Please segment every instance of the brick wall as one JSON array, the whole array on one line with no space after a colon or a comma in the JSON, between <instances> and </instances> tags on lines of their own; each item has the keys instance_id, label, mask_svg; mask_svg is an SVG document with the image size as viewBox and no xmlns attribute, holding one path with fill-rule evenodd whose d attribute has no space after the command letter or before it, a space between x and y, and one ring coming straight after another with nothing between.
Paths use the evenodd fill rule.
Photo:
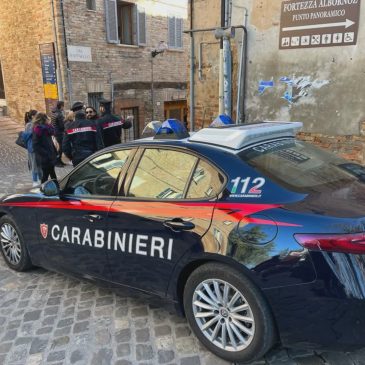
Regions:
<instances>
[{"instance_id":1,"label":"brick wall","mask_svg":"<svg viewBox=\"0 0 365 365\"><path fill-rule=\"evenodd\" d=\"M23 121L24 113L30 109L36 109L41 111L45 111L45 107L39 47L39 44L53 42L53 36L51 4L49 0L27 0L29 1L0 0L0 58L3 70L8 114L15 119L19 121Z\"/></svg>"},{"instance_id":2,"label":"brick wall","mask_svg":"<svg viewBox=\"0 0 365 365\"><path fill-rule=\"evenodd\" d=\"M304 141L308 142L332 152L343 158L360 164L365 165L365 122L361 123L361 128L360 135L346 135L330 136L322 134L316 133L301 132L298 134L298 138Z\"/></svg>"},{"instance_id":3,"label":"brick wall","mask_svg":"<svg viewBox=\"0 0 365 365\"><path fill-rule=\"evenodd\" d=\"M132 107L131 100L135 100L135 106L139 106L140 102L144 102L144 113L139 112L141 119L140 123L144 125L152 119L151 92L151 78L152 74L151 63L151 51L156 48L160 41L168 42L168 14L177 15L182 14L187 22L187 7L182 6L183 2L175 1L168 2L133 0L127 2L140 4L145 8L146 14L147 41L145 46L133 46L107 43L104 0L96 0L96 11L87 11L85 1L73 0L65 0L65 7L66 35L68 45L91 47L93 63L75 62L70 62L70 68L72 80L72 99L87 102L87 94L93 92L103 92L105 98L111 98L113 83L115 87L114 96L116 98L117 112L124 99L128 101L128 105ZM161 82L184 84L184 86L169 93L168 88L161 89L156 86L154 94L155 106L155 119L163 119L163 109L164 101L171 101L177 96L186 99L187 61L189 42L189 37L184 35L184 48L180 50L168 50L153 59L153 65L154 81L156 85ZM145 83L143 90L133 87L134 83ZM67 94L67 86L65 82L65 94ZM123 85L128 85L127 91Z\"/></svg>"}]
</instances>

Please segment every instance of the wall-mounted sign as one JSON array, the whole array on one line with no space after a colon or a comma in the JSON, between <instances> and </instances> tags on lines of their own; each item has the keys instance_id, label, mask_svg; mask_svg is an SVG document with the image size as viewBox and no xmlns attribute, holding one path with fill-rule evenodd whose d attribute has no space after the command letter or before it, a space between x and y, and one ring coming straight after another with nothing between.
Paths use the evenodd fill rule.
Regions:
<instances>
[{"instance_id":1,"label":"wall-mounted sign","mask_svg":"<svg viewBox=\"0 0 365 365\"><path fill-rule=\"evenodd\" d=\"M282 2L281 13L280 38L279 49L307 48L356 45L358 32L360 11L360 0L306 0L304 1L292 0Z\"/></svg>"},{"instance_id":2,"label":"wall-mounted sign","mask_svg":"<svg viewBox=\"0 0 365 365\"><path fill-rule=\"evenodd\" d=\"M68 45L67 47L68 53L68 57L69 61L82 62L92 62L91 48L90 47L76 46Z\"/></svg>"},{"instance_id":3,"label":"wall-mounted sign","mask_svg":"<svg viewBox=\"0 0 365 365\"><path fill-rule=\"evenodd\" d=\"M49 114L56 104L58 100L58 91L56 69L56 65L54 47L54 43L49 43L45 44L42 44L39 46L40 50L41 63L42 67L42 72L44 93L46 108L46 113Z\"/></svg>"}]
</instances>

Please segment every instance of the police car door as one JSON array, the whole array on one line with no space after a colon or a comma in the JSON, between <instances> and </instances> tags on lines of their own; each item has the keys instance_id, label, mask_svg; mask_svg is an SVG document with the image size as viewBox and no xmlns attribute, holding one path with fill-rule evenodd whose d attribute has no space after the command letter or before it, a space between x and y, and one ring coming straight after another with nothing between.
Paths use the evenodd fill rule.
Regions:
<instances>
[{"instance_id":1,"label":"police car door","mask_svg":"<svg viewBox=\"0 0 365 365\"><path fill-rule=\"evenodd\" d=\"M216 182L221 185L217 172L208 163L197 156L186 151L159 147L148 147L137 152L127 177L122 196L115 201L109 215L109 228L116 233L113 239L112 249L108 251L113 281L159 294L165 294L171 274L175 265L184 254L190 251L203 251L201 237L206 233L210 225L216 197ZM199 204L202 200L206 204Z\"/></svg>"},{"instance_id":2,"label":"police car door","mask_svg":"<svg viewBox=\"0 0 365 365\"><path fill-rule=\"evenodd\" d=\"M121 150L102 153L77 167L71 174L67 180L61 183L61 198L52 206L56 209L46 209L40 218L40 224L48 224L48 236L42 239L46 261L46 265L59 270L73 272L90 277L97 277L103 279L110 279L110 275L106 252L108 243L107 226L107 216L116 194L118 177L130 153L130 150Z\"/></svg>"}]
</instances>

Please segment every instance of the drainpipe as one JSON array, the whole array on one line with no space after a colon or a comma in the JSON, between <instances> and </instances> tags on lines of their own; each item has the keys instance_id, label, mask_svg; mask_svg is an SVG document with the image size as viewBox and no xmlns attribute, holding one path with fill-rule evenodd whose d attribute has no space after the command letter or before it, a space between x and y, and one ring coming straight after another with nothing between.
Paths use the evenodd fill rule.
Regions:
<instances>
[{"instance_id":1,"label":"drainpipe","mask_svg":"<svg viewBox=\"0 0 365 365\"><path fill-rule=\"evenodd\" d=\"M194 74L195 70L194 61L195 56L194 53L195 49L194 48L194 34L192 31L190 34L190 131L193 132L195 128L195 95ZM193 29L193 0L190 0L190 29Z\"/></svg>"},{"instance_id":2,"label":"drainpipe","mask_svg":"<svg viewBox=\"0 0 365 365\"><path fill-rule=\"evenodd\" d=\"M220 41L219 66L219 115L224 113L224 78L223 76L224 72L223 67L224 69L223 62L223 53L224 42L222 38ZM225 0L221 0L221 28L225 27L225 10L226 12L225 4Z\"/></svg>"},{"instance_id":3,"label":"drainpipe","mask_svg":"<svg viewBox=\"0 0 365 365\"><path fill-rule=\"evenodd\" d=\"M223 68L224 90L224 114L231 117L232 113L232 64L231 39L235 31L231 29L230 36L223 36ZM228 28L230 20L230 3L227 1L225 1L225 10L224 27Z\"/></svg>"},{"instance_id":4,"label":"drainpipe","mask_svg":"<svg viewBox=\"0 0 365 365\"><path fill-rule=\"evenodd\" d=\"M224 103L224 114L231 117L232 93L232 65L231 67L232 62L231 51L230 40L228 37L224 37L223 40L223 77L224 83L223 81L224 89L223 97Z\"/></svg>"},{"instance_id":5,"label":"drainpipe","mask_svg":"<svg viewBox=\"0 0 365 365\"><path fill-rule=\"evenodd\" d=\"M63 100L64 99L63 94L63 84L61 74L61 67L59 51L59 47L57 34L56 21L54 4L54 0L52 0L51 3L52 8L53 26L54 40L55 44L56 60L57 67L56 68L57 79L58 93L59 100Z\"/></svg>"},{"instance_id":6,"label":"drainpipe","mask_svg":"<svg viewBox=\"0 0 365 365\"><path fill-rule=\"evenodd\" d=\"M247 27L248 9L243 6L245 13L242 37L241 46L241 58L238 75L238 82L237 105L237 110L236 123L244 123L246 119L246 101L247 79L247 62L248 56L247 52L248 48L248 36Z\"/></svg>"},{"instance_id":7,"label":"drainpipe","mask_svg":"<svg viewBox=\"0 0 365 365\"><path fill-rule=\"evenodd\" d=\"M64 0L60 0L61 16L62 20L63 34L64 39L65 55L66 60L67 78L68 89L69 99L70 106L71 106L73 102L72 91L72 77L69 63L68 54L67 44L66 29L65 25L64 6Z\"/></svg>"}]
</instances>

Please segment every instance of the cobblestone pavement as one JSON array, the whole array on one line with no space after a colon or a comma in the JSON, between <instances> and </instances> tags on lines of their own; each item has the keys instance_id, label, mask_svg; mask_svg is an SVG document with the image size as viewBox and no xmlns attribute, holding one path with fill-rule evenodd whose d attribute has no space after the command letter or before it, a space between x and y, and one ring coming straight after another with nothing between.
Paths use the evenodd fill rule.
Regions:
<instances>
[{"instance_id":1,"label":"cobblestone pavement","mask_svg":"<svg viewBox=\"0 0 365 365\"><path fill-rule=\"evenodd\" d=\"M148 365L163 364L174 365L230 365L219 359L202 347L190 330L185 319L174 314L160 301L146 294L107 290L99 285L39 269L35 269L25 273L16 273L8 268L0 257L0 365L76 364L95 365ZM270 352L265 359L254 364L281 365L312 365L327 364L336 365L365 364L365 350L348 354L340 353L317 353L313 351L285 349L279 348ZM26 155L23 150L15 145L13 139L0 137L0 195L32 186L26 167ZM60 177L65 173L65 169L58 169L57 173Z\"/></svg>"}]
</instances>

